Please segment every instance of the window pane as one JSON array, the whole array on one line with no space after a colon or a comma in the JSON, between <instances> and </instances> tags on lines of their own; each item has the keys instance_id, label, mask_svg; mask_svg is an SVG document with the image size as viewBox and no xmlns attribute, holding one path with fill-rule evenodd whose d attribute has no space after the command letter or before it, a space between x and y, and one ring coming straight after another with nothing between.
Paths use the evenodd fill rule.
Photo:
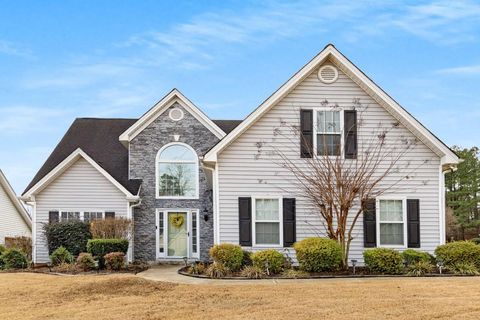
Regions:
<instances>
[{"instance_id":1,"label":"window pane","mask_svg":"<svg viewBox=\"0 0 480 320\"><path fill-rule=\"evenodd\" d=\"M320 155L340 155L340 151L341 149L340 147L341 139L340 135L334 134L318 134L317 137L317 154Z\"/></svg>"},{"instance_id":2,"label":"window pane","mask_svg":"<svg viewBox=\"0 0 480 320\"><path fill-rule=\"evenodd\" d=\"M317 113L317 132L322 132L322 133L326 131L325 128L325 113L324 111L320 111L318 112Z\"/></svg>"},{"instance_id":3,"label":"window pane","mask_svg":"<svg viewBox=\"0 0 480 320\"><path fill-rule=\"evenodd\" d=\"M61 221L66 221L79 220L80 218L80 212L61 212Z\"/></svg>"},{"instance_id":4,"label":"window pane","mask_svg":"<svg viewBox=\"0 0 480 320\"><path fill-rule=\"evenodd\" d=\"M196 165L192 163L159 163L159 167L158 171L159 177L158 182L159 196L179 196L194 197L196 192L197 183L195 169Z\"/></svg>"},{"instance_id":5,"label":"window pane","mask_svg":"<svg viewBox=\"0 0 480 320\"><path fill-rule=\"evenodd\" d=\"M85 222L89 222L95 220L104 218L102 212L84 212L84 220Z\"/></svg>"},{"instance_id":6,"label":"window pane","mask_svg":"<svg viewBox=\"0 0 480 320\"><path fill-rule=\"evenodd\" d=\"M380 223L380 245L404 245L404 240L403 223Z\"/></svg>"},{"instance_id":7,"label":"window pane","mask_svg":"<svg viewBox=\"0 0 480 320\"><path fill-rule=\"evenodd\" d=\"M318 111L317 114L317 133L340 133L340 111Z\"/></svg>"},{"instance_id":8,"label":"window pane","mask_svg":"<svg viewBox=\"0 0 480 320\"><path fill-rule=\"evenodd\" d=\"M193 253L197 253L197 214L196 212L192 212L192 251Z\"/></svg>"},{"instance_id":9,"label":"window pane","mask_svg":"<svg viewBox=\"0 0 480 320\"><path fill-rule=\"evenodd\" d=\"M164 212L159 212L159 252L162 253L164 252Z\"/></svg>"},{"instance_id":10,"label":"window pane","mask_svg":"<svg viewBox=\"0 0 480 320\"><path fill-rule=\"evenodd\" d=\"M403 220L403 201L401 200L380 200L380 221L397 221L402 222Z\"/></svg>"},{"instance_id":11,"label":"window pane","mask_svg":"<svg viewBox=\"0 0 480 320\"><path fill-rule=\"evenodd\" d=\"M280 240L279 239L279 223L273 223L257 222L256 225L256 244L279 244Z\"/></svg>"},{"instance_id":12,"label":"window pane","mask_svg":"<svg viewBox=\"0 0 480 320\"><path fill-rule=\"evenodd\" d=\"M256 220L279 220L279 203L278 199L258 199L255 201L256 209L255 207L256 216Z\"/></svg>"},{"instance_id":13,"label":"window pane","mask_svg":"<svg viewBox=\"0 0 480 320\"><path fill-rule=\"evenodd\" d=\"M163 150L160 156L160 160L164 161L167 160L176 161L174 160L191 161L197 161L197 155L188 148L182 145L171 145Z\"/></svg>"}]
</instances>

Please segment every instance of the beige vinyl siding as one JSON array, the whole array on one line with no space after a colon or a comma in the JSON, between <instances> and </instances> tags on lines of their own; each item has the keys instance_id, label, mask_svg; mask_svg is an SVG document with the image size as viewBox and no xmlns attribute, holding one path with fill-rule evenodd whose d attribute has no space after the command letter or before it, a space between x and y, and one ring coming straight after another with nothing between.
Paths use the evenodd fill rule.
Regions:
<instances>
[{"instance_id":1,"label":"beige vinyl siding","mask_svg":"<svg viewBox=\"0 0 480 320\"><path fill-rule=\"evenodd\" d=\"M307 237L325 234L321 221L313 208L299 192L295 179L291 173L272 161L271 157L254 158L257 151L256 143L260 141L271 143L302 165L307 162L299 158L299 142L297 137L286 138L284 133L274 136L274 129L279 128L282 121L290 126L299 124L299 108L319 107L326 98L331 104L336 103L342 107L351 108L353 99L360 98L362 104L368 107L367 111L362 112L363 124L359 127L358 137L360 153L366 141L370 141L373 131L378 131L379 126L389 127L396 121L389 113L368 95L354 82L339 69L339 79L334 84L324 84L317 79L317 69L223 151L218 155L219 207L219 242L238 243L238 197L271 195L297 198L296 212L297 240ZM420 199L421 233L421 250L432 252L441 241L440 232L439 181L440 158L420 141L404 156L399 164L402 169L397 173L393 174L384 181L385 185L398 181L399 177L413 171L408 180L404 180L388 193L394 196L403 196L409 198ZM363 222L361 218L357 223L351 249L350 258L362 261L363 243ZM413 135L400 124L387 143L398 142L401 137L413 139ZM399 150L405 149L398 145Z\"/></svg>"},{"instance_id":2,"label":"beige vinyl siding","mask_svg":"<svg viewBox=\"0 0 480 320\"><path fill-rule=\"evenodd\" d=\"M30 229L28 225L23 218L21 214L17 209L12 200L0 184L0 244L3 244L5 237L16 236L26 236L30 237L31 233Z\"/></svg>"},{"instance_id":3,"label":"beige vinyl siding","mask_svg":"<svg viewBox=\"0 0 480 320\"><path fill-rule=\"evenodd\" d=\"M84 159L82 157L57 178L52 182L36 196L36 213L35 217L36 231L36 241L35 245L36 255L35 263L45 263L49 261L47 244L43 232L43 224L48 223L49 215L49 211L63 210L78 211L87 211L91 210L108 211L114 211L116 216L127 216L127 201L124 194L119 190L106 178L97 170Z\"/></svg>"}]
</instances>

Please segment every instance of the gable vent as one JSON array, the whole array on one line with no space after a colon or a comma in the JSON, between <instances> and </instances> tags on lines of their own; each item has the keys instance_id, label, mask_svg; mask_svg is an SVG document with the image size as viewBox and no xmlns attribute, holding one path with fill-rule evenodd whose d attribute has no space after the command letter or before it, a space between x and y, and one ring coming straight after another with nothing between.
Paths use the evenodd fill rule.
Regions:
<instances>
[{"instance_id":1,"label":"gable vent","mask_svg":"<svg viewBox=\"0 0 480 320\"><path fill-rule=\"evenodd\" d=\"M169 111L169 115L170 119L174 121L178 121L184 118L184 112L180 109L178 108L174 108Z\"/></svg>"},{"instance_id":2,"label":"gable vent","mask_svg":"<svg viewBox=\"0 0 480 320\"><path fill-rule=\"evenodd\" d=\"M321 82L328 84L330 84L334 82L338 79L338 69L331 65L325 65L320 68L318 72L318 77Z\"/></svg>"}]
</instances>

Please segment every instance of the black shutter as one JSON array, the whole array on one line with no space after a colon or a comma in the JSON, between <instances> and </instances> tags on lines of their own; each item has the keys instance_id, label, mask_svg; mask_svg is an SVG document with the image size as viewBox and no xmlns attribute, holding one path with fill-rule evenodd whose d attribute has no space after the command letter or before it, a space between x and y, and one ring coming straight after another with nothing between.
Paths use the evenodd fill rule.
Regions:
<instances>
[{"instance_id":1,"label":"black shutter","mask_svg":"<svg viewBox=\"0 0 480 320\"><path fill-rule=\"evenodd\" d=\"M364 247L376 247L376 204L375 199L367 199L363 204L363 210L364 214L363 218L364 232Z\"/></svg>"},{"instance_id":2,"label":"black shutter","mask_svg":"<svg viewBox=\"0 0 480 320\"><path fill-rule=\"evenodd\" d=\"M408 239L407 243L409 248L420 248L420 207L418 199L407 199L407 229Z\"/></svg>"},{"instance_id":3,"label":"black shutter","mask_svg":"<svg viewBox=\"0 0 480 320\"><path fill-rule=\"evenodd\" d=\"M296 198L283 198L283 237L284 247L291 247L296 241Z\"/></svg>"},{"instance_id":4,"label":"black shutter","mask_svg":"<svg viewBox=\"0 0 480 320\"><path fill-rule=\"evenodd\" d=\"M59 221L59 211L49 211L49 224L56 223L60 222Z\"/></svg>"},{"instance_id":5,"label":"black shutter","mask_svg":"<svg viewBox=\"0 0 480 320\"><path fill-rule=\"evenodd\" d=\"M239 242L241 246L252 246L252 202L250 197L241 197L238 199L239 207Z\"/></svg>"},{"instance_id":6,"label":"black shutter","mask_svg":"<svg viewBox=\"0 0 480 320\"><path fill-rule=\"evenodd\" d=\"M115 212L105 212L105 219L114 219L115 217Z\"/></svg>"},{"instance_id":7,"label":"black shutter","mask_svg":"<svg viewBox=\"0 0 480 320\"><path fill-rule=\"evenodd\" d=\"M344 145L345 153L345 159L357 159L357 114L356 110L344 110L344 120L345 142L345 147Z\"/></svg>"},{"instance_id":8,"label":"black shutter","mask_svg":"<svg viewBox=\"0 0 480 320\"><path fill-rule=\"evenodd\" d=\"M311 158L313 149L313 110L301 110L300 113L300 154L301 158Z\"/></svg>"}]
</instances>

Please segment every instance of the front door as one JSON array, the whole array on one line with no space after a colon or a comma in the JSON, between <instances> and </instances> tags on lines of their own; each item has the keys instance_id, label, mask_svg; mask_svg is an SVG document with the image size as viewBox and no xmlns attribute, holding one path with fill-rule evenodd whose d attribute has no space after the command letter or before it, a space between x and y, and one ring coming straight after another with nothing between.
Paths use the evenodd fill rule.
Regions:
<instances>
[{"instance_id":1,"label":"front door","mask_svg":"<svg viewBox=\"0 0 480 320\"><path fill-rule=\"evenodd\" d=\"M188 241L189 237L188 228L188 216L187 212L168 212L168 216L167 219L168 223L167 230L167 257L188 257Z\"/></svg>"}]
</instances>

